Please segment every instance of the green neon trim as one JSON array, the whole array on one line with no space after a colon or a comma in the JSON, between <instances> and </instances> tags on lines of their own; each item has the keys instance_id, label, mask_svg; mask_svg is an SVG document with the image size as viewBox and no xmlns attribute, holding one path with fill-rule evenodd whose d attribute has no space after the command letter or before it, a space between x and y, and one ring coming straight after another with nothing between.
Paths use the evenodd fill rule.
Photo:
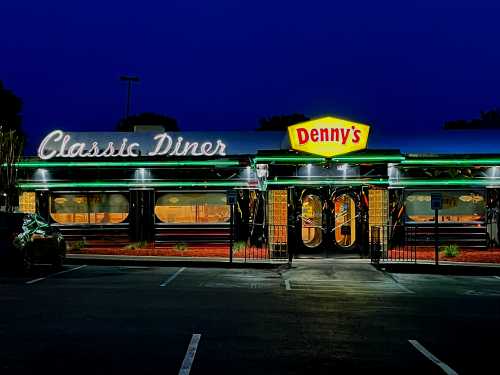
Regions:
<instances>
[{"instance_id":1,"label":"green neon trim","mask_svg":"<svg viewBox=\"0 0 500 375\"><path fill-rule=\"evenodd\" d=\"M406 159L402 156L398 155L391 156L391 155L374 155L370 156L348 156L332 157L331 159L316 157L279 156L273 157L256 157L253 159L255 163L264 162L289 162L308 163L317 162L319 163L328 161L337 162L368 162L379 161L396 162L400 162Z\"/></svg>"},{"instance_id":2,"label":"green neon trim","mask_svg":"<svg viewBox=\"0 0 500 375\"><path fill-rule=\"evenodd\" d=\"M336 185L387 185L389 180L385 179L368 180L362 179L328 179L314 180L310 180L302 179L304 180L290 179L284 179L282 180L270 180L266 182L267 185L272 186L291 185L300 186L329 184Z\"/></svg>"},{"instance_id":3,"label":"green neon trim","mask_svg":"<svg viewBox=\"0 0 500 375\"><path fill-rule=\"evenodd\" d=\"M406 159L401 162L402 164L413 165L479 165L477 166L484 165L500 165L500 158L491 158L479 159L474 159Z\"/></svg>"},{"instance_id":4,"label":"green neon trim","mask_svg":"<svg viewBox=\"0 0 500 375\"><path fill-rule=\"evenodd\" d=\"M91 161L87 162L83 161L69 161L65 162L55 161L54 162L48 161L22 161L15 164L16 167L21 168L39 168L62 167L167 167L190 166L238 166L240 161L228 160L191 160L189 161L128 161L124 162L110 161Z\"/></svg>"},{"instance_id":5,"label":"green neon trim","mask_svg":"<svg viewBox=\"0 0 500 375\"><path fill-rule=\"evenodd\" d=\"M381 161L388 161L386 162L397 161L399 162L405 159L401 156L364 156L366 157L361 156L357 156L355 157L341 157L331 158L332 162L360 162Z\"/></svg>"},{"instance_id":6,"label":"green neon trim","mask_svg":"<svg viewBox=\"0 0 500 375\"><path fill-rule=\"evenodd\" d=\"M326 161L326 158L321 157L293 156L278 156L274 157L257 157L253 158L254 163L271 162L278 162L278 163L282 162L287 163L287 162L296 163L321 163Z\"/></svg>"},{"instance_id":7,"label":"green neon trim","mask_svg":"<svg viewBox=\"0 0 500 375\"><path fill-rule=\"evenodd\" d=\"M248 187L248 181L194 181L190 182L184 181L163 181L141 182L108 181L110 182L100 181L95 182L53 182L19 183L18 187L25 190L32 189L64 188L117 188L119 187L126 188L161 187L242 187Z\"/></svg>"},{"instance_id":8,"label":"green neon trim","mask_svg":"<svg viewBox=\"0 0 500 375\"><path fill-rule=\"evenodd\" d=\"M438 185L453 186L459 186L474 185L479 186L500 185L500 178L495 178L491 179L458 179L438 180L434 180L430 179L426 180L402 180L395 182L390 182L390 186L434 186Z\"/></svg>"}]
</instances>

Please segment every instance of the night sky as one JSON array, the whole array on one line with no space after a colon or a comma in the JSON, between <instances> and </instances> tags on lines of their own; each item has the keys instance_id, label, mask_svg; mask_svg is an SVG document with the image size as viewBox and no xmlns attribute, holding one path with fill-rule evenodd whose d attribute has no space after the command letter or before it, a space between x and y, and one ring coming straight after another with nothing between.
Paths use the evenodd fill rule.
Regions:
<instances>
[{"instance_id":1,"label":"night sky","mask_svg":"<svg viewBox=\"0 0 500 375\"><path fill-rule=\"evenodd\" d=\"M183 130L254 129L261 116L299 112L312 116L330 114L373 125L374 129L392 129L404 127L409 133L441 127L446 120L477 117L480 111L500 107L500 1L442 1L438 0L400 1L238 1L234 0L184 1L38 1L13 0L0 2L0 80L24 100L23 125L33 143L37 143L42 135L55 128L70 130L113 130L117 120L125 113L126 87L118 78L123 74L138 75L142 80L133 90L133 113L151 111L174 116Z\"/></svg>"}]
</instances>

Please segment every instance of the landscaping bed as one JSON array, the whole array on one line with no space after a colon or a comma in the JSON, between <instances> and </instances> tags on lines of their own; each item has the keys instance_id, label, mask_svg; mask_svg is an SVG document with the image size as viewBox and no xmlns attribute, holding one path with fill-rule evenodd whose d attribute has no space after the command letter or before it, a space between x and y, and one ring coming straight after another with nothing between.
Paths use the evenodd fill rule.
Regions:
<instances>
[{"instance_id":1,"label":"landscaping bed","mask_svg":"<svg viewBox=\"0 0 500 375\"><path fill-rule=\"evenodd\" d=\"M500 249L498 248L480 250L478 249L474 249L460 248L457 256L453 257L448 256L442 251L439 252L439 260L443 261L462 262L493 263L500 263ZM431 247L418 247L416 251L416 261L421 260L435 261L435 250ZM408 249L401 253L401 257L408 257L409 255ZM392 256L397 258L397 254L396 250L391 250Z\"/></svg>"},{"instance_id":2,"label":"landscaping bed","mask_svg":"<svg viewBox=\"0 0 500 375\"><path fill-rule=\"evenodd\" d=\"M69 250L68 254L87 254L110 255L151 256L164 256L187 257L222 257L229 258L229 245L202 244L179 246L171 245L153 246L150 244L139 248L111 246L85 247L75 250ZM267 253L267 249L263 248L246 247L246 256L262 258L266 258ZM234 258L245 258L245 249L243 248L233 252Z\"/></svg>"}]
</instances>

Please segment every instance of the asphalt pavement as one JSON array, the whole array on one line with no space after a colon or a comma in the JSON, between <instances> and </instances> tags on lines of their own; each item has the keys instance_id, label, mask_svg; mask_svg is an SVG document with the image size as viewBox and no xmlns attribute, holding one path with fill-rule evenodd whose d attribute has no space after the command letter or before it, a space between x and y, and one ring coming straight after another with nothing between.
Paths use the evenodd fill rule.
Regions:
<instances>
[{"instance_id":1,"label":"asphalt pavement","mask_svg":"<svg viewBox=\"0 0 500 375\"><path fill-rule=\"evenodd\" d=\"M279 267L275 269L129 266L69 265L60 273L41 266L28 275L0 274L0 374L32 374L39 373L62 374L291 374L376 373L477 374L498 372L496 359L500 329L500 276L421 275L380 271L365 262L333 260L299 260L291 268Z\"/></svg>"}]
</instances>

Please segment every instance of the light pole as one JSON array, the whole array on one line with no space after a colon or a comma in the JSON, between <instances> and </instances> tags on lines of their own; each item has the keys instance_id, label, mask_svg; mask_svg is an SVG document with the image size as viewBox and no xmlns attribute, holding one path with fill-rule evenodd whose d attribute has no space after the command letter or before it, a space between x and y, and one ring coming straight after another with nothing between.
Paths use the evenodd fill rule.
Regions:
<instances>
[{"instance_id":1,"label":"light pole","mask_svg":"<svg viewBox=\"0 0 500 375\"><path fill-rule=\"evenodd\" d=\"M127 101L126 114L126 118L128 118L129 117L131 100L131 88L132 82L139 82L139 77L135 76L131 76L123 75L125 76L121 76L120 79L122 81L126 81L128 84Z\"/></svg>"}]
</instances>

